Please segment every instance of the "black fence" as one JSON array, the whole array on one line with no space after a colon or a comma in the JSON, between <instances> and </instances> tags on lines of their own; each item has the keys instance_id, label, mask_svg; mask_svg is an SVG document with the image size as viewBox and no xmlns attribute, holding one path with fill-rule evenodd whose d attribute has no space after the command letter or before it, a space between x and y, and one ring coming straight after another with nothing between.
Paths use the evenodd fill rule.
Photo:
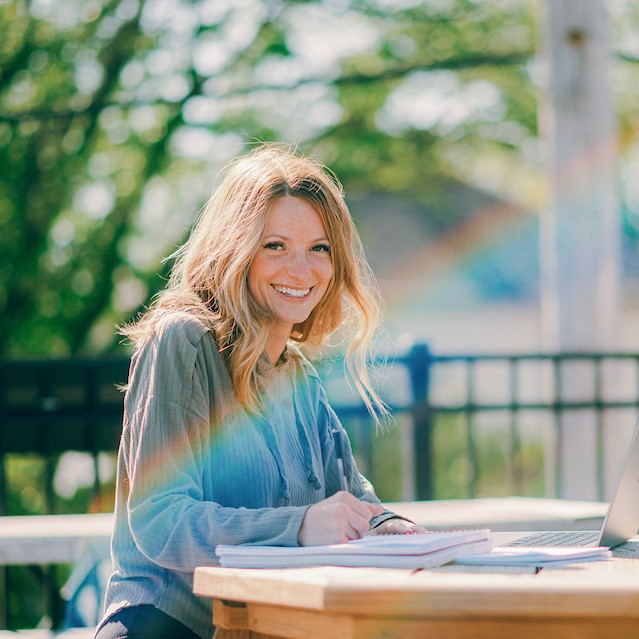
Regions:
<instances>
[{"instance_id":1,"label":"black fence","mask_svg":"<svg viewBox=\"0 0 639 639\"><path fill-rule=\"evenodd\" d=\"M33 488L41 496L38 514L59 512L60 508L55 494L53 478L59 458L64 452L73 451L90 453L96 469L93 490L95 497L100 493L98 458L101 452L117 451L122 422L122 394L117 386L126 382L129 361L123 358L113 359L56 359L0 362L0 514L30 514L11 502L12 495L9 463L17 457L34 458L41 462L39 481Z\"/></svg>"},{"instance_id":2,"label":"black fence","mask_svg":"<svg viewBox=\"0 0 639 639\"><path fill-rule=\"evenodd\" d=\"M490 470L483 463L482 438L498 439L505 473L498 482L513 495L535 492L551 496L560 494L562 479L562 417L569 413L586 412L594 416L598 440L602 442L597 468L598 497L605 498L603 434L605 417L613 411L639 412L639 353L605 353L434 355L425 344L417 344L401 355L381 360L373 367L380 391L399 421L409 429L412 452L412 498L471 497L488 492L482 481ZM129 361L125 358L0 361L0 514L28 514L30 509L17 503L12 491L11 462L25 457L39 460L38 484L29 489L40 494L36 513L68 512L72 507L57 497L53 480L60 457L71 450L90 454L95 470L89 498L96 499L106 490L99 468L100 453L116 453L121 429L123 395L119 387L126 382ZM354 447L366 470L374 472L373 450L376 430L363 405L344 388L341 361L319 364L333 406L353 435ZM545 451L543 464L548 467L542 488L531 488L522 483L527 473L522 455L527 441L542 440ZM438 474L438 457L442 443L454 441L454 460L463 471L456 494L447 494ZM619 423L631 424L635 417L619 417Z\"/></svg>"}]
</instances>

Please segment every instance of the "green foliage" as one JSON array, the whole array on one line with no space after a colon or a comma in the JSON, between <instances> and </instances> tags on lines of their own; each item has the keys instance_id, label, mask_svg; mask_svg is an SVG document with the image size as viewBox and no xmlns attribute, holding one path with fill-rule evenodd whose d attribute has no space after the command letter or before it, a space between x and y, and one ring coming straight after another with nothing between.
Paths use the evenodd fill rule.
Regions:
<instances>
[{"instance_id":1,"label":"green foliage","mask_svg":"<svg viewBox=\"0 0 639 639\"><path fill-rule=\"evenodd\" d=\"M5 455L4 464L6 477L8 502L7 507L7 515L23 515L46 514L47 510L45 505L46 499L45 491L46 481L46 463L41 456L17 455Z\"/></svg>"},{"instance_id":2,"label":"green foliage","mask_svg":"<svg viewBox=\"0 0 639 639\"><path fill-rule=\"evenodd\" d=\"M0 349L2 355L92 353L121 348L113 326L134 315L163 284L165 273L160 261L181 241L210 190L217 170L230 158L261 139L294 143L332 165L348 189L379 191L409 190L417 199L437 191L444 175L456 175L462 168L451 148L479 156L497 146L520 162L519 141L535 134L535 104L526 64L534 48L534 18L531 1L480 3L462 0L443 2L263 2L259 1L175 2L171 9L154 0L101 0L53 3L12 0L0 4ZM451 102L467 94L467 111L454 119L446 105L428 109L429 90Z\"/></svg>"},{"instance_id":3,"label":"green foliage","mask_svg":"<svg viewBox=\"0 0 639 639\"><path fill-rule=\"evenodd\" d=\"M433 438L432 473L434 481L434 499L462 499L474 497L494 497L514 495L540 497L546 495L545 478L545 458L541 431L530 434L521 442L514 443L506 421L507 413L497 413L481 421L476 413L473 418L475 422L470 430L466 415L440 413L433 424ZM370 436L370 424L347 421L345 425L352 443L358 466L375 487L376 493L382 501L403 501L402 473L406 467L405 450L407 445L400 421Z\"/></svg>"},{"instance_id":4,"label":"green foliage","mask_svg":"<svg viewBox=\"0 0 639 639\"><path fill-rule=\"evenodd\" d=\"M100 459L109 463L111 469L106 476L100 476L96 482L93 471L87 476L82 471L94 464L89 454L73 453L74 459L69 463L60 465L60 456L44 456L40 454L7 454L3 456L4 473L7 491L7 515L70 514L92 512L108 512L114 509L114 469L116 452L108 453L101 453ZM56 489L56 475L62 474L65 487L62 491Z\"/></svg>"},{"instance_id":5,"label":"green foliage","mask_svg":"<svg viewBox=\"0 0 639 639\"><path fill-rule=\"evenodd\" d=\"M77 489L66 495L57 494L54 488L54 474L59 467L57 457L47 458L40 455L6 454L2 460L7 492L7 515L29 515L78 513L113 510L113 477L101 482L99 494L95 494L93 485L87 486L78 482ZM34 628L51 621L46 617L53 611L48 599L61 591L71 572L72 565L34 566L9 566L5 568L4 583L7 600L7 615L11 629Z\"/></svg>"},{"instance_id":6,"label":"green foliage","mask_svg":"<svg viewBox=\"0 0 639 639\"><path fill-rule=\"evenodd\" d=\"M503 415L492 418L481 428L476 424L470 427L466 416L457 414L443 414L436 421L434 429L434 452L433 456L436 498L447 499L489 496L493 497L514 495L529 496L545 496L544 451L540 436L527 440L513 450L512 436L503 421Z\"/></svg>"}]
</instances>

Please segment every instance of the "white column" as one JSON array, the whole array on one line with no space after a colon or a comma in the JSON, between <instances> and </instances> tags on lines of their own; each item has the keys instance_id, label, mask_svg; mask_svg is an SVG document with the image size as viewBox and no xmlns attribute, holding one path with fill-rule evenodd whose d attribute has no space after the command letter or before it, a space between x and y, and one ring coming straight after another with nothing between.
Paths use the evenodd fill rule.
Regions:
<instances>
[{"instance_id":1,"label":"white column","mask_svg":"<svg viewBox=\"0 0 639 639\"><path fill-rule=\"evenodd\" d=\"M541 134L545 144L548 196L541 218L542 309L542 329L545 348L551 351L595 351L614 348L617 331L620 290L620 222L616 193L615 168L617 135L609 81L610 53L604 0L546 0L542 32L543 70L544 76L540 115ZM563 479L559 491L564 498L596 499L596 430L593 418L578 412L567 413L562 420L561 464ZM587 366L572 366L562 373L562 386L568 399L580 400L593 388Z\"/></svg>"}]
</instances>

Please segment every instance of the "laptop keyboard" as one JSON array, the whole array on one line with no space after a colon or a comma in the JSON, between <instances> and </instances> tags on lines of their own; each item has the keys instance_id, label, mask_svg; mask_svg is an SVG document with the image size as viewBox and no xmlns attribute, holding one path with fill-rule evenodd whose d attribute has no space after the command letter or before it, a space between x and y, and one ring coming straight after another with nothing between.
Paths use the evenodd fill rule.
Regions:
<instances>
[{"instance_id":1,"label":"laptop keyboard","mask_svg":"<svg viewBox=\"0 0 639 639\"><path fill-rule=\"evenodd\" d=\"M535 533L502 545L507 546L539 546L543 547L564 546L575 546L579 547L593 545L596 543L599 535L599 531L543 531L545 532Z\"/></svg>"},{"instance_id":2,"label":"laptop keyboard","mask_svg":"<svg viewBox=\"0 0 639 639\"><path fill-rule=\"evenodd\" d=\"M558 546L571 546L582 547L596 544L600 533L596 531L551 531L547 532L534 533L525 537L503 544L505 546L547 547ZM635 559L639 559L639 542L635 541L628 541L617 546L611 549L613 557L620 558Z\"/></svg>"},{"instance_id":3,"label":"laptop keyboard","mask_svg":"<svg viewBox=\"0 0 639 639\"><path fill-rule=\"evenodd\" d=\"M613 557L618 558L639 559L639 542L635 541L628 541L611 549Z\"/></svg>"}]
</instances>

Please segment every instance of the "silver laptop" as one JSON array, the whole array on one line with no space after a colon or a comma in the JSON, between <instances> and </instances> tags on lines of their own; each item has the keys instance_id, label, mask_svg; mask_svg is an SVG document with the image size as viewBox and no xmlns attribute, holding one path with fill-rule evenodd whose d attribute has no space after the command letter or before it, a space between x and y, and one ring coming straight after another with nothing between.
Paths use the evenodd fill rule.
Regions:
<instances>
[{"instance_id":1,"label":"silver laptop","mask_svg":"<svg viewBox=\"0 0 639 639\"><path fill-rule=\"evenodd\" d=\"M639 421L634 430L602 527L600 531L541 531L515 539L501 545L508 546L540 546L544 547L563 546L605 546L611 548L613 556L628 558L639 558L639 541L628 541L637 535L639 528Z\"/></svg>"}]
</instances>

